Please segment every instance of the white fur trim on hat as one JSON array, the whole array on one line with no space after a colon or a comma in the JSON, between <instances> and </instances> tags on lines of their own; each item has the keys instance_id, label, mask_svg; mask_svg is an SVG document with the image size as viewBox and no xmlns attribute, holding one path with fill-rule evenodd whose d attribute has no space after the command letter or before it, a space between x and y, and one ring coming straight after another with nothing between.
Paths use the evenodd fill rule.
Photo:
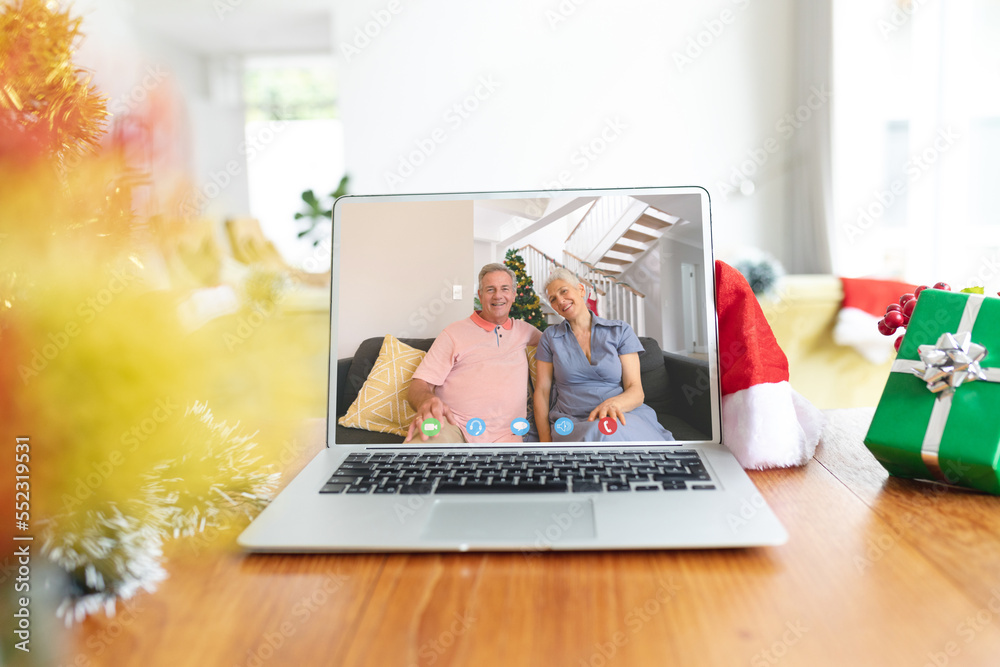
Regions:
<instances>
[{"instance_id":1,"label":"white fur trim on hat","mask_svg":"<svg viewBox=\"0 0 1000 667\"><path fill-rule=\"evenodd\" d=\"M761 383L722 397L722 415L723 441L745 469L761 469L804 465L812 458L826 420L824 414L785 382Z\"/></svg>"}]
</instances>

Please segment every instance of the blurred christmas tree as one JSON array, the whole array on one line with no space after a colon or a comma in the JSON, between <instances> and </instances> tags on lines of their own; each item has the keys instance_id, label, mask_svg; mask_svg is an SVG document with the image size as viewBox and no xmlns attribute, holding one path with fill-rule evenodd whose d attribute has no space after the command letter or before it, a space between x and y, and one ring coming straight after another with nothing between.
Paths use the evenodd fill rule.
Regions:
<instances>
[{"instance_id":1,"label":"blurred christmas tree","mask_svg":"<svg viewBox=\"0 0 1000 667\"><path fill-rule=\"evenodd\" d=\"M534 326L540 330L544 330L548 326L541 311L541 301L534 289L532 280L525 270L525 263L523 259L514 249L509 249L505 257L505 265L514 271L516 278L516 284L517 296L510 312L510 317L522 320Z\"/></svg>"}]
</instances>

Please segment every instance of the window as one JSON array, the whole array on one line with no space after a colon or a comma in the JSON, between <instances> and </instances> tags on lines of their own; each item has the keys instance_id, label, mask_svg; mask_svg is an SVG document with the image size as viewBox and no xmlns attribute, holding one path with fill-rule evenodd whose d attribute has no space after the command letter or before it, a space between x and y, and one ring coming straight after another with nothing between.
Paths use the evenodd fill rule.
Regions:
<instances>
[{"instance_id":1,"label":"window","mask_svg":"<svg viewBox=\"0 0 1000 667\"><path fill-rule=\"evenodd\" d=\"M244 78L244 89L247 121L332 119L337 116L336 95L336 73L332 58L285 57L281 58L249 58L246 63Z\"/></svg>"},{"instance_id":2,"label":"window","mask_svg":"<svg viewBox=\"0 0 1000 667\"><path fill-rule=\"evenodd\" d=\"M298 234L308 227L307 220L295 220L295 214L306 209L300 195L311 188L325 207L332 203L328 196L335 190L344 172L342 127L337 112L337 79L334 58L327 56L248 57L244 67L244 94L246 113L247 166L251 215L259 220L264 233L270 238L288 263L310 271L322 271L329 268L329 245L313 243L329 235L331 226L328 220L321 221L309 235L299 239Z\"/></svg>"},{"instance_id":3,"label":"window","mask_svg":"<svg viewBox=\"0 0 1000 667\"><path fill-rule=\"evenodd\" d=\"M989 0L949 3L922 0L834 0L834 103L833 112L834 264L836 273L849 276L870 275L896 277L915 283L933 283L941 279L958 286L1000 284L1000 209L992 205L990 193L1000 177L1000 39L1000 4Z\"/></svg>"}]
</instances>

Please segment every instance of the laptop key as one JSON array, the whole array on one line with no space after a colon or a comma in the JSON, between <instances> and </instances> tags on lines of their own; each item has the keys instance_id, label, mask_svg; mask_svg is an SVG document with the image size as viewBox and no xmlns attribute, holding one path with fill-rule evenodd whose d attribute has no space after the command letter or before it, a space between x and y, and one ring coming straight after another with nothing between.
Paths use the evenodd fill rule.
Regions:
<instances>
[{"instance_id":1,"label":"laptop key","mask_svg":"<svg viewBox=\"0 0 1000 667\"><path fill-rule=\"evenodd\" d=\"M464 484L452 481L444 481L439 483L435 493L450 494L485 493L493 492L494 488L484 482L472 482Z\"/></svg>"},{"instance_id":2,"label":"laptop key","mask_svg":"<svg viewBox=\"0 0 1000 667\"><path fill-rule=\"evenodd\" d=\"M371 492L371 486L367 485L353 485L345 491L349 494L365 494Z\"/></svg>"},{"instance_id":3,"label":"laptop key","mask_svg":"<svg viewBox=\"0 0 1000 667\"><path fill-rule=\"evenodd\" d=\"M439 484L436 493L556 493L565 492L569 489L565 483L551 483L545 484L523 481L517 485L501 484L488 485L480 483L462 485L449 482Z\"/></svg>"},{"instance_id":4,"label":"laptop key","mask_svg":"<svg viewBox=\"0 0 1000 667\"><path fill-rule=\"evenodd\" d=\"M653 480L662 482L685 481L683 480L695 479L695 477L687 473L679 472L670 472L672 473L658 474L653 474Z\"/></svg>"},{"instance_id":5,"label":"laptop key","mask_svg":"<svg viewBox=\"0 0 1000 667\"><path fill-rule=\"evenodd\" d=\"M603 484L591 481L574 481L572 491L578 493L599 492L603 492Z\"/></svg>"},{"instance_id":6,"label":"laptop key","mask_svg":"<svg viewBox=\"0 0 1000 667\"><path fill-rule=\"evenodd\" d=\"M700 457L696 451L692 450L675 450L665 454L668 460L681 460L683 461L700 460Z\"/></svg>"},{"instance_id":7,"label":"laptop key","mask_svg":"<svg viewBox=\"0 0 1000 667\"><path fill-rule=\"evenodd\" d=\"M352 475L359 476L371 472L372 468L365 464L343 464L333 473L336 475Z\"/></svg>"},{"instance_id":8,"label":"laptop key","mask_svg":"<svg viewBox=\"0 0 1000 667\"><path fill-rule=\"evenodd\" d=\"M627 483L622 483L608 483L606 491L611 492L631 491L631 486Z\"/></svg>"},{"instance_id":9,"label":"laptop key","mask_svg":"<svg viewBox=\"0 0 1000 667\"><path fill-rule=\"evenodd\" d=\"M354 475L342 475L334 474L328 481L329 484L339 484L337 483L346 484L352 483L359 477Z\"/></svg>"},{"instance_id":10,"label":"laptop key","mask_svg":"<svg viewBox=\"0 0 1000 667\"><path fill-rule=\"evenodd\" d=\"M433 482L419 482L415 483L402 485L399 491L400 494L414 494L427 495L431 493L433 486Z\"/></svg>"},{"instance_id":11,"label":"laptop key","mask_svg":"<svg viewBox=\"0 0 1000 667\"><path fill-rule=\"evenodd\" d=\"M519 492L531 492L556 493L568 491L568 485L563 481L550 481L546 483L542 483L533 481L526 481L522 479L520 483L510 489Z\"/></svg>"},{"instance_id":12,"label":"laptop key","mask_svg":"<svg viewBox=\"0 0 1000 667\"><path fill-rule=\"evenodd\" d=\"M345 483L326 483L319 493L340 493L344 491L349 485Z\"/></svg>"}]
</instances>

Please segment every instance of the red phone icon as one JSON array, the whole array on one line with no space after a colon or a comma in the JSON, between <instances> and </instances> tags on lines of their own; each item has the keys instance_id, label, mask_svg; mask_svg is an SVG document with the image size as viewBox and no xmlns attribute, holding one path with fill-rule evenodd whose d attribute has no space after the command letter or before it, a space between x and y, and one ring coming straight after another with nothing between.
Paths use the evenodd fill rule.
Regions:
<instances>
[{"instance_id":1,"label":"red phone icon","mask_svg":"<svg viewBox=\"0 0 1000 667\"><path fill-rule=\"evenodd\" d=\"M616 421L610 417L604 417L599 422L599 428L600 432L609 435L614 434L616 431L618 426Z\"/></svg>"}]
</instances>

